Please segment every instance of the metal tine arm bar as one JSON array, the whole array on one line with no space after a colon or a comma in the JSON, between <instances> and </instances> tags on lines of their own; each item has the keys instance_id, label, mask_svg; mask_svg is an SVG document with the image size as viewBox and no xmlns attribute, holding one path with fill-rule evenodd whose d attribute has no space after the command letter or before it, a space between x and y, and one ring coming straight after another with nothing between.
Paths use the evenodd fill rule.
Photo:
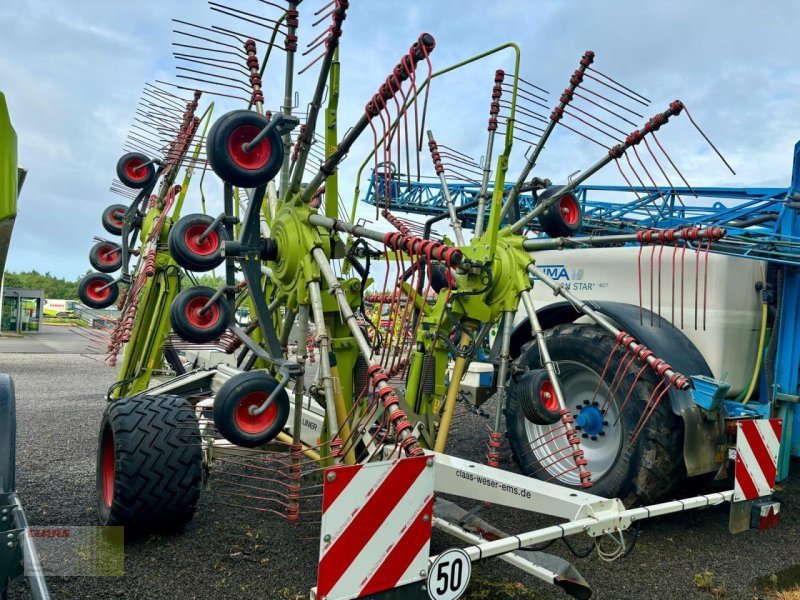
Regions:
<instances>
[{"instance_id":1,"label":"metal tine arm bar","mask_svg":"<svg viewBox=\"0 0 800 600\"><path fill-rule=\"evenodd\" d=\"M526 215L510 226L510 230L514 233L518 232L528 223L560 199L562 195L574 189L584 181L593 175L610 162L623 156L628 148L638 145L645 136L655 131L668 122L669 118L680 114L684 107L682 102L676 100L671 103L666 111L657 114L647 122L641 130L636 130L626 137L625 142L612 147L603 158L576 177L569 183L563 186L550 198L540 203Z\"/></svg>"}]
</instances>

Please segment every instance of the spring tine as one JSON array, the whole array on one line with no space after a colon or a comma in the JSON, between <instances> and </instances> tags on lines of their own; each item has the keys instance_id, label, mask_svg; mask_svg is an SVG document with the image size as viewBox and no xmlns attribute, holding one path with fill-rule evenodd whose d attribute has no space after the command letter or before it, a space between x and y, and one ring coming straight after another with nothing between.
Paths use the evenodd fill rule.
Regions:
<instances>
[{"instance_id":1,"label":"spring tine","mask_svg":"<svg viewBox=\"0 0 800 600\"><path fill-rule=\"evenodd\" d=\"M643 141L647 149L654 161L660 171L666 180L672 191L681 204L685 206L684 202L680 196L677 192L674 186L665 171L662 167L656 156L651 149L646 137L643 140Z\"/></svg>"},{"instance_id":2,"label":"spring tine","mask_svg":"<svg viewBox=\"0 0 800 600\"><path fill-rule=\"evenodd\" d=\"M216 44L221 46L225 46L236 50L238 55L245 55L243 47L229 42L225 42L215 39L206 37L191 33L173 29L174 33L201 40ZM188 22L177 19L173 19L173 21L178 23L206 31L216 34L223 34L219 30L212 28L201 26ZM232 37L237 40L241 45L245 41L237 36L229 35L228 37Z\"/></svg>"},{"instance_id":3,"label":"spring tine","mask_svg":"<svg viewBox=\"0 0 800 600\"><path fill-rule=\"evenodd\" d=\"M639 163L642 167L651 183L654 189L656 190L663 201L663 206L661 210L659 210L659 220L663 215L665 210L668 209L668 200L661 191L642 160L638 153L636 146L632 146L633 151Z\"/></svg>"},{"instance_id":4,"label":"spring tine","mask_svg":"<svg viewBox=\"0 0 800 600\"><path fill-rule=\"evenodd\" d=\"M651 134L653 139L658 146L661 151L678 174L686 186L697 199L698 195L697 194L674 163L669 155L662 146L656 136L655 131L651 132Z\"/></svg>"},{"instance_id":5,"label":"spring tine","mask_svg":"<svg viewBox=\"0 0 800 600\"><path fill-rule=\"evenodd\" d=\"M662 242L659 246L658 269L658 283L657 287L658 293L658 323L659 329L661 326L662 319L661 312L661 300L662 264L662 260L664 245Z\"/></svg>"},{"instance_id":6,"label":"spring tine","mask_svg":"<svg viewBox=\"0 0 800 600\"><path fill-rule=\"evenodd\" d=\"M186 48L205 51L214 54L233 55L231 56L241 57L243 53L230 50L217 49L215 48L210 48L203 46L198 46L189 44L185 44L174 42L171 44L176 47ZM209 60L216 60L212 57L208 57Z\"/></svg>"},{"instance_id":7,"label":"spring tine","mask_svg":"<svg viewBox=\"0 0 800 600\"><path fill-rule=\"evenodd\" d=\"M729 169L733 175L737 175L735 172L730 165L721 153L700 127L696 123L691 116L684 103L683 109L692 124L715 152L725 165Z\"/></svg>"},{"instance_id":8,"label":"spring tine","mask_svg":"<svg viewBox=\"0 0 800 600\"><path fill-rule=\"evenodd\" d=\"M621 141L613 135L596 126L572 113L565 108L563 111L563 113L572 117L576 119L582 123L609 137L613 140L618 143Z\"/></svg>"},{"instance_id":9,"label":"spring tine","mask_svg":"<svg viewBox=\"0 0 800 600\"><path fill-rule=\"evenodd\" d=\"M707 330L706 329L707 311L707 302L708 280L708 262L711 244L711 240L707 238L706 243L705 257L704 278L704 288L703 311L703 331Z\"/></svg>"},{"instance_id":10,"label":"spring tine","mask_svg":"<svg viewBox=\"0 0 800 600\"><path fill-rule=\"evenodd\" d=\"M189 68L188 67L176 66L176 69L180 71L184 71L197 74L205 75L227 81L231 81L233 82L240 83L240 80L235 78L225 76L214 73L211 73ZM229 84L221 83L218 85L227 85Z\"/></svg>"},{"instance_id":11,"label":"spring tine","mask_svg":"<svg viewBox=\"0 0 800 600\"><path fill-rule=\"evenodd\" d=\"M651 102L651 101L642 95L628 87L620 83L609 76L601 72L594 67L594 65L590 65L587 69L592 71L597 74L605 78L621 88L639 97L648 104Z\"/></svg>"},{"instance_id":12,"label":"spring tine","mask_svg":"<svg viewBox=\"0 0 800 600\"><path fill-rule=\"evenodd\" d=\"M519 88L517 90L518 96L522 97L525 100L543 107L543 108L548 109L549 107L547 103L548 99L533 93L527 91ZM505 82L500 85L507 91L511 92L514 86L510 83Z\"/></svg>"},{"instance_id":13,"label":"spring tine","mask_svg":"<svg viewBox=\"0 0 800 600\"><path fill-rule=\"evenodd\" d=\"M261 2L270 6L272 6L281 10L286 11L288 6L279 4L268 0L258 0Z\"/></svg>"},{"instance_id":14,"label":"spring tine","mask_svg":"<svg viewBox=\"0 0 800 600\"><path fill-rule=\"evenodd\" d=\"M672 266L671 274L672 286L672 292L671 299L672 305L671 322L673 329L675 326L675 274L676 266L675 264L678 247L678 243L676 241L673 245Z\"/></svg>"},{"instance_id":15,"label":"spring tine","mask_svg":"<svg viewBox=\"0 0 800 600\"><path fill-rule=\"evenodd\" d=\"M585 73L585 76L593 80L615 92L645 106L649 106L649 101L644 101L637 97L632 94L629 94L616 88L600 79L588 73Z\"/></svg>"},{"instance_id":16,"label":"spring tine","mask_svg":"<svg viewBox=\"0 0 800 600\"><path fill-rule=\"evenodd\" d=\"M699 242L695 251L695 296L694 325L694 329L698 331L699 294L699 288L700 250L702 246L702 242Z\"/></svg>"},{"instance_id":17,"label":"spring tine","mask_svg":"<svg viewBox=\"0 0 800 600\"><path fill-rule=\"evenodd\" d=\"M516 111L524 115L542 122L547 123L548 119L543 114L532 111L524 107L517 106ZM506 100L500 99L498 102L502 108L506 109L510 109L511 105L511 102Z\"/></svg>"},{"instance_id":18,"label":"spring tine","mask_svg":"<svg viewBox=\"0 0 800 600\"><path fill-rule=\"evenodd\" d=\"M681 256L681 329L684 329L684 291L685 269L685 255L687 243L684 239Z\"/></svg>"},{"instance_id":19,"label":"spring tine","mask_svg":"<svg viewBox=\"0 0 800 600\"><path fill-rule=\"evenodd\" d=\"M532 83L527 81L521 77L517 77L518 80L523 83L545 94L549 94L550 92Z\"/></svg>"},{"instance_id":20,"label":"spring tine","mask_svg":"<svg viewBox=\"0 0 800 600\"><path fill-rule=\"evenodd\" d=\"M232 17L264 27L273 30L280 26L289 27L285 22L267 18L259 15L238 9L232 8L215 2L209 1L210 9ZM273 24L272 26L263 24L261 21L265 21ZM240 15L245 15L253 18L248 18Z\"/></svg>"},{"instance_id":21,"label":"spring tine","mask_svg":"<svg viewBox=\"0 0 800 600\"><path fill-rule=\"evenodd\" d=\"M583 85L580 89L611 104L628 112L644 120L644 116L623 105L611 100L595 91L588 88ZM585 97L576 93L574 94L584 99Z\"/></svg>"},{"instance_id":22,"label":"spring tine","mask_svg":"<svg viewBox=\"0 0 800 600\"><path fill-rule=\"evenodd\" d=\"M249 76L249 72L240 66L225 66L228 65L240 65L235 61L227 60L190 55L181 53L173 53L173 55L177 60L181 60L215 68L227 70L239 73L247 77Z\"/></svg>"},{"instance_id":23,"label":"spring tine","mask_svg":"<svg viewBox=\"0 0 800 600\"><path fill-rule=\"evenodd\" d=\"M650 264L650 326L653 327L654 323L654 265L655 245L651 245Z\"/></svg>"},{"instance_id":24,"label":"spring tine","mask_svg":"<svg viewBox=\"0 0 800 600\"><path fill-rule=\"evenodd\" d=\"M590 141L591 141L605 149L608 149L608 145L600 142L596 140L582 132L575 129L563 123L563 120L559 120L558 124L575 133L585 138Z\"/></svg>"},{"instance_id":25,"label":"spring tine","mask_svg":"<svg viewBox=\"0 0 800 600\"><path fill-rule=\"evenodd\" d=\"M242 86L227 84L209 80L182 75L178 74L176 77L181 79L185 79L191 81L196 81L207 84L212 85L216 85L230 89L237 90L241 90L246 92L250 92L249 89Z\"/></svg>"},{"instance_id":26,"label":"spring tine","mask_svg":"<svg viewBox=\"0 0 800 600\"><path fill-rule=\"evenodd\" d=\"M204 93L219 96L231 98L239 100L246 102L249 101L249 97L242 97L215 91L203 90L192 87L180 86L182 85L156 80L160 83L178 88L179 89L192 91L196 90Z\"/></svg>"}]
</instances>

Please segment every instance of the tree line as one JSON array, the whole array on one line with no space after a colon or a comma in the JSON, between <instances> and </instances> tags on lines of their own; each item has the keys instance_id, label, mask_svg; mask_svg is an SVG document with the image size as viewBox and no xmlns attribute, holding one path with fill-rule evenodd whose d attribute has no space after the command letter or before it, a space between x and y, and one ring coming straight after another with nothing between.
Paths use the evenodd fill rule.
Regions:
<instances>
[{"instance_id":1,"label":"tree line","mask_svg":"<svg viewBox=\"0 0 800 600\"><path fill-rule=\"evenodd\" d=\"M5 272L5 288L19 288L43 290L45 298L53 299L78 300L78 285L83 275L79 276L73 281L55 276L48 272L42 273L35 270L17 272ZM220 276L215 280L213 274L207 273L199 274L195 275L200 285L207 285L216 288L224 279ZM182 286L192 285L184 276Z\"/></svg>"}]
</instances>

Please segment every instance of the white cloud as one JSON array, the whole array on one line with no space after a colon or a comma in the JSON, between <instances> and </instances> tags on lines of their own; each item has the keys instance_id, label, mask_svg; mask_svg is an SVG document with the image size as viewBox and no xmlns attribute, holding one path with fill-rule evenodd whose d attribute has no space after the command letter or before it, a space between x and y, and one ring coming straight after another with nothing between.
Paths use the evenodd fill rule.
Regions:
<instances>
[{"instance_id":1,"label":"white cloud","mask_svg":"<svg viewBox=\"0 0 800 600\"><path fill-rule=\"evenodd\" d=\"M796 117L800 112L800 72L787 45L800 18L800 4L787 0L772 2L768 8L742 0L677 1L662 4L629 0L587 3L543 1L507 0L494 3L459 0L352 3L341 44L343 86L339 122L340 136L361 116L366 102L419 33L429 30L438 40L432 59L436 70L510 40L516 40L522 48L522 76L559 95L585 49L597 51L597 67L651 97L654 111L680 97L738 171L734 179L682 116L663 130L661 139L694 185L784 185L788 180L793 143L800 137ZM5 92L20 141L20 160L30 168L8 267L15 270L37 268L72 277L85 270L92 236L102 233L98 217L105 206L119 200L107 191L143 82L172 76L172 17L208 24L226 22L203 3L172 0L134 4L96 0L75 2L3 0L0 10L0 88ZM505 52L433 81L427 123L440 141L478 158L484 153L493 70L513 68L512 54ZM595 162L604 151L564 130L557 130L542 156L535 174L558 180ZM356 173L371 145L370 133L358 141L341 168L340 192L349 211ZM282 102L283 52L274 52L265 87L269 106ZM308 0L301 5L301 48L320 31L310 32L311 13L322 4ZM204 187L211 212L221 209L221 186L209 176ZM296 79L303 111L314 84L314 70ZM592 183L618 183L620 179L613 166L592 179ZM509 175L513 179L522 160L524 146L516 142ZM234 0L230 4L244 10L262 10L256 0ZM195 186L187 198L187 210L199 210L199 195ZM218 98L215 116L239 105ZM374 218L372 208L361 208L360 213ZM429 168L430 157L423 151L422 164ZM238 27L249 32L257 29L239 22ZM366 170L360 189L367 189ZM307 61L297 54L298 67Z\"/></svg>"}]
</instances>

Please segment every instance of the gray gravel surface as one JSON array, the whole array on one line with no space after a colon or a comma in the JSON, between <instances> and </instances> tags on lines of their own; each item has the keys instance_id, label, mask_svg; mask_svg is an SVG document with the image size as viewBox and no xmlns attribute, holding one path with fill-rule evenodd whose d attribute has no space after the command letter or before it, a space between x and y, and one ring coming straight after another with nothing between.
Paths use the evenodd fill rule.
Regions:
<instances>
[{"instance_id":1,"label":"gray gravel surface","mask_svg":"<svg viewBox=\"0 0 800 600\"><path fill-rule=\"evenodd\" d=\"M195 518L181 533L164 537L154 536L126 545L124 578L51 578L49 582L54 598L242 598L291 599L308 597L308 590L314 583L318 544L313 532L302 533L276 516L219 505L206 494ZM113 370L90 358L73 354L0 354L0 370L14 376L18 395L18 487L32 525L96 525L94 504L96 435L103 409L103 393L116 377ZM635 550L629 558L608 565L593 556L573 562L595 589L594 599L630 599L713 598L711 594L696 588L693 575L708 570L714 573L715 585L724 588L723 598L750 599L757 597L753 579L800 563L800 529L794 523L800 515L800 479L796 474L782 485L782 526L768 533L749 532L732 537L727 530L727 510L719 508L660 518L645 526ZM495 559L475 565L472 598L565 598L563 594ZM479 461L485 450L487 420L471 415L461 421L451 440L454 453ZM512 533L549 525L548 519L492 507L484 509L481 516L495 525ZM437 553L454 544L451 539L436 531L431 552ZM560 541L549 550L569 559L567 548ZM24 587L15 586L11 599L28 598ZM504 468L514 469L506 458Z\"/></svg>"}]
</instances>

